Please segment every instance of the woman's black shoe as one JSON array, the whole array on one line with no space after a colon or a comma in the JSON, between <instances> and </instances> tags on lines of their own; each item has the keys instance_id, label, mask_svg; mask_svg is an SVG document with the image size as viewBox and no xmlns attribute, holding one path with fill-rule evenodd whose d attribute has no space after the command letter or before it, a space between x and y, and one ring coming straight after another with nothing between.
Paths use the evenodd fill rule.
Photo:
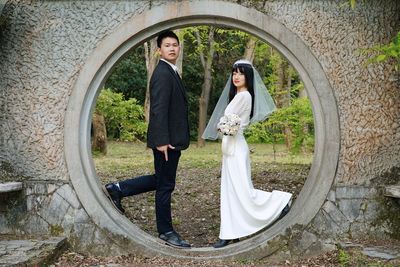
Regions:
<instances>
[{"instance_id":1,"label":"woman's black shoe","mask_svg":"<svg viewBox=\"0 0 400 267\"><path fill-rule=\"evenodd\" d=\"M282 219L290 210L290 208L289 204L287 204L282 211L279 217L278 216L278 220Z\"/></svg>"},{"instance_id":2,"label":"woman's black shoe","mask_svg":"<svg viewBox=\"0 0 400 267\"><path fill-rule=\"evenodd\" d=\"M226 246L231 242L235 243L240 241L239 240L239 239L228 240L220 239L214 244L213 243L213 247L216 248L221 248Z\"/></svg>"}]
</instances>

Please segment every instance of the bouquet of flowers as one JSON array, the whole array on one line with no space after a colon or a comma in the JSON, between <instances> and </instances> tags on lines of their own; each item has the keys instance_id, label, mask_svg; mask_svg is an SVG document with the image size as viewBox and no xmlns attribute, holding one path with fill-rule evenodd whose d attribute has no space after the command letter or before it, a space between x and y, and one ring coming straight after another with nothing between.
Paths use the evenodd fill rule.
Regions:
<instances>
[{"instance_id":1,"label":"bouquet of flowers","mask_svg":"<svg viewBox=\"0 0 400 267\"><path fill-rule=\"evenodd\" d=\"M236 135L240 127L240 124L241 120L239 116L235 114L227 114L229 115L224 115L220 120L217 126L218 131L222 133L224 135L232 136Z\"/></svg>"}]
</instances>

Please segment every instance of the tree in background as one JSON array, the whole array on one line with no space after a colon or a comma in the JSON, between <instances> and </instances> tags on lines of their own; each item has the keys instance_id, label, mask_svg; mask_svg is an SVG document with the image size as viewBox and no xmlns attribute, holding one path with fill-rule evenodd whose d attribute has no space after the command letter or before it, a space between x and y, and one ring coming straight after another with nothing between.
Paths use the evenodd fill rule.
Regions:
<instances>
[{"instance_id":1,"label":"tree in background","mask_svg":"<svg viewBox=\"0 0 400 267\"><path fill-rule=\"evenodd\" d=\"M204 130L199 130L199 103L201 102L202 92L205 87L205 81L209 81L203 67L200 57L200 51L203 50L204 62L207 62L206 57L209 52L206 47L209 47L209 26L203 26L199 27L192 27L183 29L184 35L183 39L185 47L183 62L184 70L183 80L186 85L189 105L189 109L190 131L192 140L198 140ZM208 101L206 99L206 94L203 93L203 101L208 102L206 117L204 124L207 122L208 117L211 113L224 87L229 74L231 70L231 66L234 61L242 57L245 43L243 37L244 33L239 31L222 28L214 28L213 55L213 59L210 70L211 77L210 84L211 84ZM202 45L199 47L199 43L195 31L199 31ZM203 108L202 112L206 111Z\"/></svg>"},{"instance_id":2,"label":"tree in background","mask_svg":"<svg viewBox=\"0 0 400 267\"><path fill-rule=\"evenodd\" d=\"M107 153L107 135L105 121L104 117L101 113L96 110L93 115L92 122L92 151L96 151L102 154L106 155Z\"/></svg>"},{"instance_id":3,"label":"tree in background","mask_svg":"<svg viewBox=\"0 0 400 267\"><path fill-rule=\"evenodd\" d=\"M234 62L239 59L245 58L253 62L267 86L268 90L276 101L280 109L290 109L286 111L287 119L282 115L273 118L274 114L270 117L271 124L253 125L246 133L249 142L280 143L287 143L289 149L293 150L300 143L306 143L313 138L312 112L310 125L308 116L301 121L294 122L296 114L306 114L312 108L307 98L301 101L302 105L297 103L297 99L305 95L305 90L296 72L290 65L279 53L266 43L253 36L235 29L203 26L185 28L175 31L180 38L181 46L184 50L180 59L177 63L181 72L180 74L186 86L188 99L191 140L198 141L227 81ZM135 105L140 105L145 113L132 119L132 124L145 123L146 97L146 88L150 74L158 60L156 50L155 38L146 43L131 50L115 67L105 85L110 85L111 92L124 94L119 96L120 100L110 101L114 103L128 101L135 97ZM114 106L109 111L105 119L107 130L111 138L130 140L142 140L145 136L137 132L131 136L121 133L124 129L128 128L126 122L116 126L117 120L125 120L119 115L112 114L111 110L116 113L121 112ZM297 125L302 125L303 133L299 132ZM306 136L311 138L302 138Z\"/></svg>"},{"instance_id":4,"label":"tree in background","mask_svg":"<svg viewBox=\"0 0 400 267\"><path fill-rule=\"evenodd\" d=\"M258 39L256 37L249 35L248 37L248 41L247 41L244 54L243 59L245 59L253 63L254 57L255 57L256 47Z\"/></svg>"},{"instance_id":5,"label":"tree in background","mask_svg":"<svg viewBox=\"0 0 400 267\"><path fill-rule=\"evenodd\" d=\"M152 39L144 43L144 49L145 55L146 67L147 73L146 71L147 82L145 94L144 109L144 113L145 119L148 124L149 120L150 100L149 84L150 86L150 79L152 75L157 63L159 59L159 55L157 52L157 38L152 38Z\"/></svg>"},{"instance_id":6,"label":"tree in background","mask_svg":"<svg viewBox=\"0 0 400 267\"><path fill-rule=\"evenodd\" d=\"M114 67L110 75L105 83L105 88L111 88L115 92L122 93L125 99L134 98L142 105L145 103L145 95L147 83L147 71L146 66L144 46L141 45L134 48L125 55Z\"/></svg>"},{"instance_id":7,"label":"tree in background","mask_svg":"<svg viewBox=\"0 0 400 267\"><path fill-rule=\"evenodd\" d=\"M215 49L215 42L214 35L216 30L213 26L201 28L199 27L195 28L194 35L195 33L198 48L198 52L200 60L204 75L202 87L201 92L199 99L199 109L198 130L197 145L202 148L205 144L205 140L201 138L201 133L203 133L206 127L207 115L208 108L211 89L212 83L212 67Z\"/></svg>"},{"instance_id":8,"label":"tree in background","mask_svg":"<svg viewBox=\"0 0 400 267\"><path fill-rule=\"evenodd\" d=\"M288 149L293 152L297 152L301 151L305 152L312 151L314 142L314 131L312 109L303 85L295 69L274 49L265 42L258 41L255 50L255 55L253 65L257 68L267 87L269 92L275 100L278 109L264 122L255 124L250 126L245 133L246 137L250 143L285 143Z\"/></svg>"},{"instance_id":9,"label":"tree in background","mask_svg":"<svg viewBox=\"0 0 400 267\"><path fill-rule=\"evenodd\" d=\"M178 29L173 31L175 32L175 33L178 37L180 41L180 53L178 58L176 62L176 65L178 69L178 73L182 79L183 75L183 61L185 44L184 40L185 32L183 29Z\"/></svg>"},{"instance_id":10,"label":"tree in background","mask_svg":"<svg viewBox=\"0 0 400 267\"><path fill-rule=\"evenodd\" d=\"M270 50L269 62L271 73L267 76L269 87L272 95L275 100L276 105L278 110L288 108L292 103L292 99L298 97L298 92L293 92L292 87L298 83L297 79L293 79L297 74L295 70L291 67L289 63L280 53L273 49ZM289 124L282 124L283 135L287 149L291 149L293 145L293 137L294 139L292 128Z\"/></svg>"},{"instance_id":11,"label":"tree in background","mask_svg":"<svg viewBox=\"0 0 400 267\"><path fill-rule=\"evenodd\" d=\"M146 139L147 124L144 120L144 113L143 106L138 103L136 99L132 98L125 100L123 94L114 92L110 89L103 89L97 100L95 113L104 115L104 117L108 138L117 139L123 141L135 141L139 140L142 141Z\"/></svg>"}]
</instances>

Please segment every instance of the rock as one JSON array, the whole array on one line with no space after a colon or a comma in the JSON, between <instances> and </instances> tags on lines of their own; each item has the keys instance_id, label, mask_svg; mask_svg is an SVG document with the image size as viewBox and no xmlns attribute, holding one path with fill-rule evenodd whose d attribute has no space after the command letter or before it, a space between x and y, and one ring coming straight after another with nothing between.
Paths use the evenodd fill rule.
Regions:
<instances>
[{"instance_id":1,"label":"rock","mask_svg":"<svg viewBox=\"0 0 400 267\"><path fill-rule=\"evenodd\" d=\"M66 246L66 237L51 237L51 238L42 240L38 240L34 239L32 240L12 239L0 240L0 266L46 266L65 250Z\"/></svg>"},{"instance_id":2,"label":"rock","mask_svg":"<svg viewBox=\"0 0 400 267\"><path fill-rule=\"evenodd\" d=\"M395 198L400 198L400 185L391 185L393 186L389 186L385 187L385 191L384 195L387 196Z\"/></svg>"},{"instance_id":3,"label":"rock","mask_svg":"<svg viewBox=\"0 0 400 267\"><path fill-rule=\"evenodd\" d=\"M75 193L69 184L65 184L58 189L56 193L58 194L69 203L72 207L76 209L80 208L80 203L77 198Z\"/></svg>"},{"instance_id":4,"label":"rock","mask_svg":"<svg viewBox=\"0 0 400 267\"><path fill-rule=\"evenodd\" d=\"M367 247L362 250L362 252L363 254L370 257L383 259L386 260L390 260L400 258L400 252L386 248L376 247Z\"/></svg>"},{"instance_id":5,"label":"rock","mask_svg":"<svg viewBox=\"0 0 400 267\"><path fill-rule=\"evenodd\" d=\"M9 182L7 183L0 183L0 193L3 193L17 191L22 190L22 182Z\"/></svg>"}]
</instances>

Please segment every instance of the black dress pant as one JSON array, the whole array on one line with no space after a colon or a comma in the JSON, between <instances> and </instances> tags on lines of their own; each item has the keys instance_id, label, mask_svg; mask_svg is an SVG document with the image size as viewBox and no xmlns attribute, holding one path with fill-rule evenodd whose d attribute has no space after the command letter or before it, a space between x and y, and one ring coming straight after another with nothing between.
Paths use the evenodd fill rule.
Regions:
<instances>
[{"instance_id":1,"label":"black dress pant","mask_svg":"<svg viewBox=\"0 0 400 267\"><path fill-rule=\"evenodd\" d=\"M131 196L150 191L155 191L156 213L157 229L160 234L168 232L173 230L171 211L171 195L175 187L176 173L179 160L181 153L180 151L168 150L168 161L165 160L164 153L157 150L158 149L153 149L154 163L155 174L142 176L135 178L119 182L123 197Z\"/></svg>"}]
</instances>

